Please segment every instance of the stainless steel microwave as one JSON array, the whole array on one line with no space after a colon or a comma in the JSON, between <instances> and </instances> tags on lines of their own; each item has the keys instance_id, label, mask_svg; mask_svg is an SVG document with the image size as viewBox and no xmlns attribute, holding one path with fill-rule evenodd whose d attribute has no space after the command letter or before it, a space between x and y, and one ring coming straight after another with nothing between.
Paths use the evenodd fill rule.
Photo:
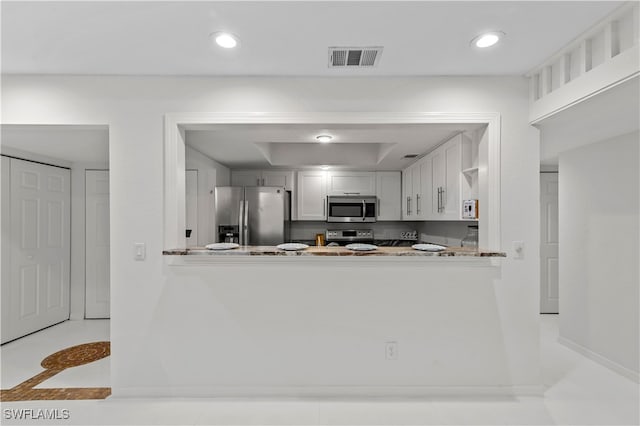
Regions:
<instances>
[{"instance_id":1,"label":"stainless steel microwave","mask_svg":"<svg viewBox=\"0 0 640 426\"><path fill-rule=\"evenodd\" d=\"M328 196L327 203L328 207L327 222L354 222L367 223L376 222L377 214L377 196Z\"/></svg>"}]
</instances>

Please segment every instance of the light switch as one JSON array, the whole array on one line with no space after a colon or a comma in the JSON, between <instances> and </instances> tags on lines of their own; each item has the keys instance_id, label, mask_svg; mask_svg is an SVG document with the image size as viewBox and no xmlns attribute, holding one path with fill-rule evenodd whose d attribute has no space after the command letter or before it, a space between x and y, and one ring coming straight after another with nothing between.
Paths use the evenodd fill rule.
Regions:
<instances>
[{"instance_id":1,"label":"light switch","mask_svg":"<svg viewBox=\"0 0 640 426\"><path fill-rule=\"evenodd\" d=\"M512 246L513 244L514 258L517 259L524 259L524 242L522 241L513 241Z\"/></svg>"},{"instance_id":2,"label":"light switch","mask_svg":"<svg viewBox=\"0 0 640 426\"><path fill-rule=\"evenodd\" d=\"M145 259L146 255L146 247L145 243L134 243L134 259L138 261L146 260Z\"/></svg>"}]
</instances>

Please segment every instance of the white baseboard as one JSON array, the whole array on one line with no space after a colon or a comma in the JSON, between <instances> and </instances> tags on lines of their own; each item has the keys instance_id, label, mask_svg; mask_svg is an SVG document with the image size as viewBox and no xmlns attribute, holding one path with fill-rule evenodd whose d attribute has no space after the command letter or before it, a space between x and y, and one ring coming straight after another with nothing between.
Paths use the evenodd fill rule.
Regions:
<instances>
[{"instance_id":1,"label":"white baseboard","mask_svg":"<svg viewBox=\"0 0 640 426\"><path fill-rule=\"evenodd\" d=\"M575 351L589 359L594 361L635 382L640 384L640 373L627 368L593 351L567 338L561 336L557 338L559 343Z\"/></svg>"},{"instance_id":2,"label":"white baseboard","mask_svg":"<svg viewBox=\"0 0 640 426\"><path fill-rule=\"evenodd\" d=\"M271 398L294 399L400 399L423 398L516 398L522 396L542 396L544 390L542 386L532 385L530 386L307 386L303 387L291 386L276 387L272 386L256 387L237 387L233 386L223 387L187 387L153 388L144 387L112 389L111 399L128 398Z\"/></svg>"}]
</instances>

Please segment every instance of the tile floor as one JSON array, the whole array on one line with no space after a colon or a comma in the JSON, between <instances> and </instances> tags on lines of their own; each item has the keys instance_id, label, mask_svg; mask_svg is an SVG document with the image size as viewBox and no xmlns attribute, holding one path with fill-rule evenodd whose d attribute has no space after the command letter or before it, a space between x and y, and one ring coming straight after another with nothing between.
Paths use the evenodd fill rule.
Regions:
<instances>
[{"instance_id":1,"label":"tile floor","mask_svg":"<svg viewBox=\"0 0 640 426\"><path fill-rule=\"evenodd\" d=\"M30 401L2 403L2 424L39 424L112 425L151 424L167 425L200 424L294 424L306 425L329 424L519 425L639 425L639 385L558 344L557 316L543 315L541 319L541 355L545 392L544 397L498 398L452 398L396 400L311 400L253 399L247 400L213 399L115 399L80 401ZM1 378L2 389L7 389L41 372L40 362L47 356L63 348L83 343L108 339L109 321L90 320L66 322L33 335L2 346L0 350L2 371ZM88 364L64 370L36 387L105 387L109 381L109 357ZM15 414L32 413L32 418L45 409L61 417L66 413L69 418L58 420L16 420Z\"/></svg>"}]
</instances>

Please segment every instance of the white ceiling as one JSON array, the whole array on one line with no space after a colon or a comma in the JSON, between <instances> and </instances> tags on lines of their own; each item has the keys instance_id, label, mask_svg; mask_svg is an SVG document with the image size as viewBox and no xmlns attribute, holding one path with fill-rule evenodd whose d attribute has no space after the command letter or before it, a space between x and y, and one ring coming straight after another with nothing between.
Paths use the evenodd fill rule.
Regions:
<instances>
[{"instance_id":1,"label":"white ceiling","mask_svg":"<svg viewBox=\"0 0 640 426\"><path fill-rule=\"evenodd\" d=\"M255 2L153 2L87 2L83 1L55 2L2 1L2 73L67 74L196 75L340 76L469 75L523 75L623 3L608 1L572 1L456 2L401 1ZM383 46L384 50L378 67L371 69L327 69L328 46ZM475 35L488 30L500 30L508 34L502 44L483 51L471 48L468 43ZM241 47L232 51L212 47L208 35L219 30L231 31L241 38Z\"/></svg>"},{"instance_id":2,"label":"white ceiling","mask_svg":"<svg viewBox=\"0 0 640 426\"><path fill-rule=\"evenodd\" d=\"M5 148L13 149L69 162L108 163L109 159L109 153L108 130L106 126L36 125L2 125L0 133L2 153L6 153Z\"/></svg>"},{"instance_id":3,"label":"white ceiling","mask_svg":"<svg viewBox=\"0 0 640 426\"><path fill-rule=\"evenodd\" d=\"M181 2L1 1L1 65L3 73L58 74L333 76L498 75L523 75L623 3L608 1L503 1L493 2L365 1L215 2L203 1ZM401 158L406 154L423 154L458 131L471 130L478 126L427 125L327 126L293 125L230 125L190 129L187 133L187 144L230 167L270 167L268 159L281 167L313 165L348 161L363 169L400 170L413 161ZM108 160L108 131L57 126L2 126L2 145L69 161L104 162ZM328 69L328 46L383 46L384 50L378 66L372 69ZM507 34L503 43L484 51L471 48L468 41L485 30L501 30ZM232 52L211 46L208 34L221 30L233 32L241 38L241 46ZM335 143L325 146L308 145L320 132L336 135ZM557 127L566 129L560 115L556 121L546 123L542 135ZM553 162L553 153L543 153L543 158Z\"/></svg>"},{"instance_id":4,"label":"white ceiling","mask_svg":"<svg viewBox=\"0 0 640 426\"><path fill-rule=\"evenodd\" d=\"M372 170L400 170L416 160L402 158L408 154L424 154L461 131L473 131L484 126L476 124L384 124L376 125L334 124L315 125L305 124L229 124L192 127L186 130L186 145L231 168L271 168L272 165L281 168L302 167L326 164L346 168ZM319 144L314 137L321 134L329 134L335 137L330 144Z\"/></svg>"}]
</instances>

